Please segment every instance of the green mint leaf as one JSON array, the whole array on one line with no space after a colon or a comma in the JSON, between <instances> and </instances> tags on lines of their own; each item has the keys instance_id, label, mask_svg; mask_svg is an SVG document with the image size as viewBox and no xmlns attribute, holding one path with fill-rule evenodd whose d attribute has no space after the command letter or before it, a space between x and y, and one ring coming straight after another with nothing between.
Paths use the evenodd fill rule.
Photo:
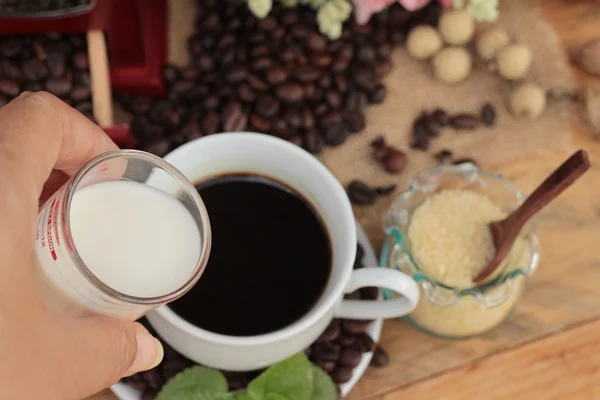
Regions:
<instances>
[{"instance_id":1,"label":"green mint leaf","mask_svg":"<svg viewBox=\"0 0 600 400\"><path fill-rule=\"evenodd\" d=\"M233 395L233 399L230 400L251 400L251 399L248 395L245 389L242 389L232 393Z\"/></svg>"},{"instance_id":2,"label":"green mint leaf","mask_svg":"<svg viewBox=\"0 0 600 400\"><path fill-rule=\"evenodd\" d=\"M314 390L312 400L336 400L338 396L337 395L337 389L335 384L327 373L319 367L315 365L312 365Z\"/></svg>"},{"instance_id":3,"label":"green mint leaf","mask_svg":"<svg viewBox=\"0 0 600 400\"><path fill-rule=\"evenodd\" d=\"M155 400L226 400L231 399L232 394L228 393L228 385L226 379L221 372L217 370L200 366L196 366L185 370L178 374L167 382L162 388Z\"/></svg>"},{"instance_id":4,"label":"green mint leaf","mask_svg":"<svg viewBox=\"0 0 600 400\"><path fill-rule=\"evenodd\" d=\"M313 393L313 374L312 365L304 353L299 353L272 366L251 382L247 389L247 393L251 400L311 400Z\"/></svg>"}]
</instances>

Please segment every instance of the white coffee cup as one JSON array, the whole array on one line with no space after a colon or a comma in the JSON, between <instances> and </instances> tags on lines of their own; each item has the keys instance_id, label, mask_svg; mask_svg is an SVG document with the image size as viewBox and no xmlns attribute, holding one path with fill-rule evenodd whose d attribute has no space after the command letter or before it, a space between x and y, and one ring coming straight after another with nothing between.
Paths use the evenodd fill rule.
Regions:
<instances>
[{"instance_id":1,"label":"white coffee cup","mask_svg":"<svg viewBox=\"0 0 600 400\"><path fill-rule=\"evenodd\" d=\"M195 184L212 177L227 173L248 172L270 177L286 183L301 193L315 207L325 224L331 240L333 256L332 271L324 292L310 311L300 319L290 325L276 331L256 336L236 337L209 332L193 325L177 315L167 306L162 306L146 316L163 339L176 350L197 363L224 370L243 371L259 369L270 365L303 350L316 340L333 318L370 319L400 317L412 312L418 301L420 291L412 278L396 270L380 268L376 266L353 270L357 241L355 220L347 195L338 181L320 161L300 148L284 140L261 134L244 132L212 135L189 142L164 157ZM391 300L381 301L343 300L343 295L364 287L372 286L390 289L405 296ZM198 307L211 307L211 304L198 304Z\"/></svg>"}]
</instances>

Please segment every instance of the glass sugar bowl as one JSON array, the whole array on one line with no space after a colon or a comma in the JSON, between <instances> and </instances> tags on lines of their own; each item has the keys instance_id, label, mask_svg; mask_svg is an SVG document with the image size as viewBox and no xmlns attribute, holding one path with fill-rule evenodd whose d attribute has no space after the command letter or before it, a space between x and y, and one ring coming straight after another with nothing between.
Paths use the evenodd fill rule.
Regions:
<instances>
[{"instance_id":1,"label":"glass sugar bowl","mask_svg":"<svg viewBox=\"0 0 600 400\"><path fill-rule=\"evenodd\" d=\"M395 268L412 276L420 286L421 298L415 310L403 319L410 325L433 336L450 339L462 339L482 334L501 324L514 310L524 290L527 278L536 270L539 260L539 245L533 222L528 223L503 262L490 277L477 285L471 280L486 265L494 250L487 223L501 219L524 201L522 193L502 176L482 171L470 162L456 166L445 166L423 171L411 180L408 190L394 200L385 217L384 228L387 235L380 261L381 267ZM387 291L383 293L388 299L396 296L393 292Z\"/></svg>"}]
</instances>

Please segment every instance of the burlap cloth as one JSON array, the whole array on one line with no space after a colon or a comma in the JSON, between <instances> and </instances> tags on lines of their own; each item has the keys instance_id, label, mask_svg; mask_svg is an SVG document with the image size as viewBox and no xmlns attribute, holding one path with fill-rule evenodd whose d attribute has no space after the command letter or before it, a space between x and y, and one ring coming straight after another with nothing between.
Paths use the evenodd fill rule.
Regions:
<instances>
[{"instance_id":1,"label":"burlap cloth","mask_svg":"<svg viewBox=\"0 0 600 400\"><path fill-rule=\"evenodd\" d=\"M432 79L431 65L411 60L403 48L396 50L393 57L394 69L384 80L389 92L383 104L370 107L367 112L367 125L365 131L352 136L345 144L336 148L329 148L319 157L344 185L356 178L372 184L382 185L398 184L396 195L406 188L408 180L419 171L435 165L433 154L441 148L448 148L458 157L472 157L485 169L493 170L499 165L530 154L570 145L569 103L551 103L541 118L534 122L515 120L507 113L506 102L511 85L483 68L476 69L465 82L454 86L447 86ZM553 88L570 89L574 85L567 58L553 29L544 19L533 0L501 0L500 17L497 23L505 29L514 40L527 44L533 49L534 57L533 69L527 79L538 83L547 89ZM409 150L411 125L422 110L441 107L451 112L478 112L483 102L491 102L498 110L498 119L494 128L482 128L475 131L458 133L447 129L427 153ZM185 42L194 24L193 0L171 0L169 59L176 64L187 64L188 58ZM389 143L408 152L408 166L401 175L387 174L371 157L370 140L382 134ZM355 216L367 232L377 250L384 237L381 227L383 215L394 196L378 200L374 206L355 207Z\"/></svg>"}]
</instances>

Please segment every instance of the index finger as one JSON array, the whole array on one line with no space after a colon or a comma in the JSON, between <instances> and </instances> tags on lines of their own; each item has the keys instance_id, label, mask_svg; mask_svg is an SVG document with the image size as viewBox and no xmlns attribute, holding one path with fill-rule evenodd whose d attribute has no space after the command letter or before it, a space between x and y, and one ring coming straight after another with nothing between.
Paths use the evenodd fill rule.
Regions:
<instances>
[{"instance_id":1,"label":"index finger","mask_svg":"<svg viewBox=\"0 0 600 400\"><path fill-rule=\"evenodd\" d=\"M61 170L70 176L77 172L90 159L102 153L119 149L101 129L80 113L49 93L43 92L30 93L25 92L0 110L0 171L9 173L11 177L23 182L28 182L32 185L31 189L39 196L45 182L53 169Z\"/></svg>"}]
</instances>

